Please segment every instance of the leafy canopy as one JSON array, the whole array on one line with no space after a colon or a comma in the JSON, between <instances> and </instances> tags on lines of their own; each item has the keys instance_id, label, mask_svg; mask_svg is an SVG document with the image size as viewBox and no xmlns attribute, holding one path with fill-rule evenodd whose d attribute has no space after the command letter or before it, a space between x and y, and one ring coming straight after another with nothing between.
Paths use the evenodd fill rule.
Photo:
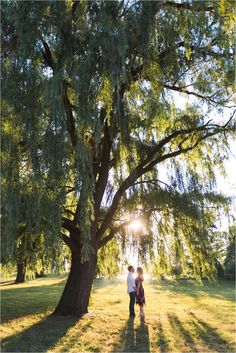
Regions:
<instances>
[{"instance_id":1,"label":"leafy canopy","mask_svg":"<svg viewBox=\"0 0 236 353\"><path fill-rule=\"evenodd\" d=\"M233 114L228 121L222 113L222 120L211 121L210 112L231 110L234 78L233 47L233 31L234 19L233 2L225 0L215 1L128 1L55 1L35 2L7 1L2 4L3 32L2 68L3 78L3 100L7 107L4 113L4 149L7 170L3 175L6 230L14 214L14 220L10 234L14 235L25 211L30 209L30 214L24 222L30 224L44 219L51 243L56 243L55 234L59 234L62 225L62 237L72 250L81 246L84 260L88 259L93 250L104 245L124 228L121 219L124 212L137 210L148 219L155 213L159 214L158 227L158 236L163 237L168 231L178 243L181 233L183 238L182 249L186 248L196 263L196 273L200 271L201 264L209 260L207 229L213 224L217 216L204 208L210 204L222 204L222 196L211 195L215 185L215 164L223 170L223 160L228 156L227 143L233 131ZM176 93L192 98L184 108L177 108L175 103ZM20 195L28 195L25 186L30 189L30 203L22 207ZM166 169L165 180L160 180L162 165ZM159 254L163 247L160 239L155 242L160 245ZM166 231L160 230L164 223ZM206 264L204 272L209 272Z\"/></svg>"}]
</instances>

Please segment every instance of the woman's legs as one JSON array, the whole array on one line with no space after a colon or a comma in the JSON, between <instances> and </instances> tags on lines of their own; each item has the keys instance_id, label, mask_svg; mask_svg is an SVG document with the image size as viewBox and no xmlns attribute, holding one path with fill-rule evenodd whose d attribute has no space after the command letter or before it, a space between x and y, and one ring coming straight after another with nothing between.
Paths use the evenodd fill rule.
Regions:
<instances>
[{"instance_id":1,"label":"woman's legs","mask_svg":"<svg viewBox=\"0 0 236 353\"><path fill-rule=\"evenodd\" d=\"M143 308L143 305L138 306L140 307L140 316L143 317L145 316Z\"/></svg>"}]
</instances>

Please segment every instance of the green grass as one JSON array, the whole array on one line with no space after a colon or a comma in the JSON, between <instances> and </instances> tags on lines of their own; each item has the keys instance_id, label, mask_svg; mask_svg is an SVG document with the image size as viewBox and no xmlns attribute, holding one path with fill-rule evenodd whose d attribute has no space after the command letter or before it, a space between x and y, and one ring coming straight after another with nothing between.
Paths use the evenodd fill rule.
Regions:
<instances>
[{"instance_id":1,"label":"green grass","mask_svg":"<svg viewBox=\"0 0 236 353\"><path fill-rule=\"evenodd\" d=\"M145 281L146 299L147 303L145 320L141 321L138 316L133 321L128 318L128 298L125 281L95 281L91 298L89 313L80 320L70 317L52 317L50 314L59 300L65 281L64 277L57 278L39 279L20 285L6 284L2 285L2 323L1 327L2 351L13 352L154 352L235 352L235 325L234 284L225 282L215 286L203 286L199 287L190 282L172 282Z\"/></svg>"}]
</instances>

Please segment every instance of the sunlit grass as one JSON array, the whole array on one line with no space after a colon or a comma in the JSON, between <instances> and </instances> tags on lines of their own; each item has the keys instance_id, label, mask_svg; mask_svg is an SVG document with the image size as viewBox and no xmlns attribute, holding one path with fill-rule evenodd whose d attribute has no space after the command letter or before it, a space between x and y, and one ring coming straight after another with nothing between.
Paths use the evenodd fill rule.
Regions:
<instances>
[{"instance_id":1,"label":"sunlit grass","mask_svg":"<svg viewBox=\"0 0 236 353\"><path fill-rule=\"evenodd\" d=\"M218 286L206 286L198 287L188 282L163 283L155 281L145 281L145 287L147 304L145 321L140 321L138 314L134 320L128 320L128 298L125 281L95 281L91 299L89 313L80 320L70 317L51 317L50 314L58 301L64 285L65 278L40 279L20 285L6 285L2 287L2 351L15 352L171 352L235 352L235 346L234 338L235 332L234 285L230 283L223 283Z\"/></svg>"}]
</instances>

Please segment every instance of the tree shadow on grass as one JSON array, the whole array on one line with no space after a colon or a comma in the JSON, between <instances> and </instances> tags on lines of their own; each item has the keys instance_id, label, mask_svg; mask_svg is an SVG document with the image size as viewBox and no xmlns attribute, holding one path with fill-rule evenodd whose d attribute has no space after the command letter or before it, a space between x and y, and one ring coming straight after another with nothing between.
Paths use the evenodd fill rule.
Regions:
<instances>
[{"instance_id":1,"label":"tree shadow on grass","mask_svg":"<svg viewBox=\"0 0 236 353\"><path fill-rule=\"evenodd\" d=\"M83 319L82 319L79 324L79 326L78 328L75 321L75 327L76 325L75 331L70 332L68 336L65 334L62 341L60 343L60 352L69 352L72 350L78 352L80 352L80 349L78 347L79 340L81 335L86 335L86 332L88 332L92 330L92 320L89 321L85 323L83 323Z\"/></svg>"},{"instance_id":2,"label":"tree shadow on grass","mask_svg":"<svg viewBox=\"0 0 236 353\"><path fill-rule=\"evenodd\" d=\"M142 318L140 320L140 325L136 328L135 333L136 337L135 346L135 352L150 352L150 351L149 332L147 324L146 325L145 320L146 319Z\"/></svg>"},{"instance_id":3,"label":"tree shadow on grass","mask_svg":"<svg viewBox=\"0 0 236 353\"><path fill-rule=\"evenodd\" d=\"M189 323L191 326L191 330L194 336L194 338L190 331L186 329L175 314L168 314L168 318L173 331L179 337L181 337L185 344L190 348L191 352L199 352L197 346L202 345L207 346L211 351L218 352L224 352L231 353L235 352L235 348L228 342L213 328L208 324L202 320L197 318L194 314L190 312L192 319Z\"/></svg>"},{"instance_id":4,"label":"tree shadow on grass","mask_svg":"<svg viewBox=\"0 0 236 353\"><path fill-rule=\"evenodd\" d=\"M208 348L214 350L214 352L224 352L231 353L235 352L236 347L232 345L225 339L212 327L204 321L196 317L195 313L190 312L190 316L191 315L193 319L192 323L197 333L197 334Z\"/></svg>"},{"instance_id":5,"label":"tree shadow on grass","mask_svg":"<svg viewBox=\"0 0 236 353\"><path fill-rule=\"evenodd\" d=\"M133 318L129 318L120 334L120 338L118 343L115 344L112 351L117 352L150 352L149 333L148 327L146 323L145 324L145 319L140 319L140 323L136 329L134 325L135 319Z\"/></svg>"},{"instance_id":6,"label":"tree shadow on grass","mask_svg":"<svg viewBox=\"0 0 236 353\"><path fill-rule=\"evenodd\" d=\"M48 316L35 324L21 333L13 335L2 340L2 352L45 352L52 349L56 344L66 333L71 327L75 325L79 318L72 317Z\"/></svg>"},{"instance_id":7,"label":"tree shadow on grass","mask_svg":"<svg viewBox=\"0 0 236 353\"><path fill-rule=\"evenodd\" d=\"M159 320L157 324L158 336L157 342L157 346L159 347L161 353L166 352L170 351L169 350L168 340L164 333L163 327L161 321L159 317Z\"/></svg>"},{"instance_id":8,"label":"tree shadow on grass","mask_svg":"<svg viewBox=\"0 0 236 353\"><path fill-rule=\"evenodd\" d=\"M0 282L0 286L2 287L12 285L16 284L15 283L15 281L11 280L7 281Z\"/></svg>"},{"instance_id":9,"label":"tree shadow on grass","mask_svg":"<svg viewBox=\"0 0 236 353\"><path fill-rule=\"evenodd\" d=\"M190 332L187 330L186 329L175 314L167 314L169 321L173 331L174 331L176 335L177 333L179 338L180 336L184 341L186 346L187 344L191 349L192 352L196 352L198 351L195 344L194 340Z\"/></svg>"},{"instance_id":10,"label":"tree shadow on grass","mask_svg":"<svg viewBox=\"0 0 236 353\"><path fill-rule=\"evenodd\" d=\"M64 288L66 280L66 278L59 279L57 283L49 284L41 283L39 278L39 285L27 286L18 288L16 286L2 290L1 301L1 323L2 323L30 315L41 314L51 311L55 308L59 300ZM104 287L109 285L113 282L107 281L101 281L95 280L92 292L93 297L95 298L96 292L98 290L103 286Z\"/></svg>"},{"instance_id":11,"label":"tree shadow on grass","mask_svg":"<svg viewBox=\"0 0 236 353\"><path fill-rule=\"evenodd\" d=\"M203 285L198 284L191 280L180 280L174 281L166 280L162 281L154 280L152 282L154 289L156 286L162 288L156 288L157 292L168 290L182 296L182 295L189 296L194 298L198 298L202 293L204 293L212 298L221 299L229 301L235 301L234 292L234 283L222 281L220 281L217 283L203 283Z\"/></svg>"},{"instance_id":12,"label":"tree shadow on grass","mask_svg":"<svg viewBox=\"0 0 236 353\"><path fill-rule=\"evenodd\" d=\"M1 297L1 323L3 323L15 319L30 315L41 314L54 309L56 304L59 299L62 292L65 284L65 280L55 284L28 287L9 289L3 290Z\"/></svg>"}]
</instances>

